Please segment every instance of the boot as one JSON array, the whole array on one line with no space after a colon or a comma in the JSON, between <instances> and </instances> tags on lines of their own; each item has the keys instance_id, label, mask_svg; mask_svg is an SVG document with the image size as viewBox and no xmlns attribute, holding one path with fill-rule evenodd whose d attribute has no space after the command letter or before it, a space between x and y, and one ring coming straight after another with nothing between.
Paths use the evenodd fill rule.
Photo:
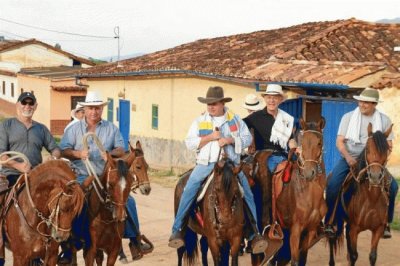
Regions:
<instances>
[{"instance_id":1,"label":"boot","mask_svg":"<svg viewBox=\"0 0 400 266\"><path fill-rule=\"evenodd\" d=\"M174 248L178 249L179 248L183 246L184 246L184 237L182 231L176 231L178 232L173 232L169 239L169 241L168 246Z\"/></svg>"},{"instance_id":2,"label":"boot","mask_svg":"<svg viewBox=\"0 0 400 266\"><path fill-rule=\"evenodd\" d=\"M390 230L390 226L388 223L385 227L382 238L387 239L391 238L392 236Z\"/></svg>"},{"instance_id":3,"label":"boot","mask_svg":"<svg viewBox=\"0 0 400 266\"><path fill-rule=\"evenodd\" d=\"M247 214L247 216L251 225L252 230L254 235L254 237L251 242L252 252L254 254L256 254L263 253L268 246L268 242L260 235L255 219L251 213L250 209L249 208L246 203L247 202L244 202L244 206L245 214Z\"/></svg>"}]
</instances>

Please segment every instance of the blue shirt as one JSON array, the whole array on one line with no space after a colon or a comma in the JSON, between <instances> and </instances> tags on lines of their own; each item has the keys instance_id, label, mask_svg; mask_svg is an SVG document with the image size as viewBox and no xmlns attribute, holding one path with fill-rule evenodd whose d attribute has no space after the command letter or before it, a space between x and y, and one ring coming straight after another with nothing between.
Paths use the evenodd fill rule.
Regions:
<instances>
[{"instance_id":1,"label":"blue shirt","mask_svg":"<svg viewBox=\"0 0 400 266\"><path fill-rule=\"evenodd\" d=\"M121 134L118 128L113 124L106 120L102 120L97 124L95 132L100 141L104 145L105 150L109 152L116 148L120 147L124 148L124 142ZM88 126L84 118L82 120L70 126L66 131L61 141L60 146L61 150L71 149L74 150L83 150L83 144L82 142L84 134L88 133L87 128ZM105 164L105 161L102 159L100 151L96 144L90 136L88 139L89 159L92 164L93 165L97 175L102 175ZM85 164L81 159L71 161L75 169L76 169L78 176L89 176Z\"/></svg>"}]
</instances>

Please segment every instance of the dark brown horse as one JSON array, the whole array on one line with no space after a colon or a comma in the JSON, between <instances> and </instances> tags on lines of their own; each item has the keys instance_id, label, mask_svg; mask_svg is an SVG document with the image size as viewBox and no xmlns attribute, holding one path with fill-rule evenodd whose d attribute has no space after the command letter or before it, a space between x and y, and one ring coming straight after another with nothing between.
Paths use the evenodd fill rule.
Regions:
<instances>
[{"instance_id":1,"label":"dark brown horse","mask_svg":"<svg viewBox=\"0 0 400 266\"><path fill-rule=\"evenodd\" d=\"M298 265L300 260L306 264L308 250L315 242L322 218L326 215L327 207L323 196L326 183L325 167L323 161L323 139L322 130L325 125L325 120L322 118L317 124L311 123L306 124L301 118L300 123L302 129L301 152L298 157L297 164L293 165L290 182L283 188L281 193L277 199L277 211L280 218L281 225L290 230L290 239L291 265Z\"/></svg>"},{"instance_id":2,"label":"dark brown horse","mask_svg":"<svg viewBox=\"0 0 400 266\"><path fill-rule=\"evenodd\" d=\"M347 216L346 234L348 257L350 265L354 265L358 257L357 246L358 233L369 229L372 233L371 246L371 250L369 255L370 265L375 265L377 257L377 247L387 222L389 197L388 192L391 180L390 176L385 167L387 161L389 148L387 138L391 132L392 126L384 133L380 131L372 132L372 125L368 124L368 139L365 148L358 158L358 165L352 169L346 179L354 191L347 208ZM335 265L334 261L333 248L334 242L330 240L330 265Z\"/></svg>"},{"instance_id":3,"label":"dark brown horse","mask_svg":"<svg viewBox=\"0 0 400 266\"><path fill-rule=\"evenodd\" d=\"M197 255L197 233L205 236L212 253L213 259L215 265L227 265L229 261L229 247L232 260L232 265L238 265L238 253L243 233L244 215L242 194L239 187L237 176L241 169L241 166L235 167L232 161L224 159L215 164L213 172L213 178L210 183L201 202L199 204L199 210L205 224L201 225L197 220L191 218L185 236L185 246L178 250L178 264L182 265L182 257L185 252L188 265L192 265ZM177 185L175 191L175 212L177 211L181 195L191 172L189 172L182 176ZM207 258L203 256L203 265L207 265Z\"/></svg>"},{"instance_id":4,"label":"dark brown horse","mask_svg":"<svg viewBox=\"0 0 400 266\"><path fill-rule=\"evenodd\" d=\"M19 265L23 266L28 265L31 260L37 258L41 258L45 261L45 265L56 265L58 252L59 243L66 240L70 236L72 220L80 213L84 199L84 195L79 185L75 180L75 175L68 165L64 161L58 160L51 160L37 166L28 175L22 175L9 193L7 203L4 207L2 217L2 225L10 248L13 253L14 262L13 265Z\"/></svg>"},{"instance_id":5,"label":"dark brown horse","mask_svg":"<svg viewBox=\"0 0 400 266\"><path fill-rule=\"evenodd\" d=\"M104 251L108 255L107 260L107 265L114 265L122 245L122 238L124 230L124 225L126 217L126 210L125 206L134 180L132 174L129 170L129 163L132 164L136 155L134 153L127 159L128 163L121 159L113 159L108 153L108 158L101 177L89 176L84 183L86 187L88 183L92 183L92 188L87 196L89 208L89 215L90 233L92 244L89 249L85 250L85 265L93 265L98 250ZM98 256L96 261L98 265L102 265L102 257Z\"/></svg>"}]
</instances>

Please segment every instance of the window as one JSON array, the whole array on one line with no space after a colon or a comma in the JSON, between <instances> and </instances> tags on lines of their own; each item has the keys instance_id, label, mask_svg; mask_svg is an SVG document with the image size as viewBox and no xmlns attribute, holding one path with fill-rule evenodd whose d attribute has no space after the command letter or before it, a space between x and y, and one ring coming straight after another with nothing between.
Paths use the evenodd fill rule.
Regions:
<instances>
[{"instance_id":1,"label":"window","mask_svg":"<svg viewBox=\"0 0 400 266\"><path fill-rule=\"evenodd\" d=\"M14 83L11 83L11 97L14 97Z\"/></svg>"},{"instance_id":2,"label":"window","mask_svg":"<svg viewBox=\"0 0 400 266\"><path fill-rule=\"evenodd\" d=\"M2 82L2 87L3 95L5 95L6 87L5 81Z\"/></svg>"},{"instance_id":3,"label":"window","mask_svg":"<svg viewBox=\"0 0 400 266\"><path fill-rule=\"evenodd\" d=\"M112 122L113 122L113 109L114 103L113 98L107 98L108 102L107 117L107 121Z\"/></svg>"},{"instance_id":4,"label":"window","mask_svg":"<svg viewBox=\"0 0 400 266\"><path fill-rule=\"evenodd\" d=\"M152 128L154 129L158 129L158 105L153 104L152 107Z\"/></svg>"}]
</instances>

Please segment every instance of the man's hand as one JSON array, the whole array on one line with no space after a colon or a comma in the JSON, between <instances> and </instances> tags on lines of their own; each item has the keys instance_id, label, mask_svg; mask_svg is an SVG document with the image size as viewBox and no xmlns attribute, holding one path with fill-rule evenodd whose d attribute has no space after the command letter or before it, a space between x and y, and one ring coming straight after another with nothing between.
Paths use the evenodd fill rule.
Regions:
<instances>
[{"instance_id":1,"label":"man's hand","mask_svg":"<svg viewBox=\"0 0 400 266\"><path fill-rule=\"evenodd\" d=\"M294 139L290 139L288 143L289 149L297 148L297 143Z\"/></svg>"},{"instance_id":2,"label":"man's hand","mask_svg":"<svg viewBox=\"0 0 400 266\"><path fill-rule=\"evenodd\" d=\"M218 141L219 146L222 147L226 145L232 144L233 142L233 138L220 138Z\"/></svg>"},{"instance_id":3,"label":"man's hand","mask_svg":"<svg viewBox=\"0 0 400 266\"><path fill-rule=\"evenodd\" d=\"M213 131L210 135L210 137L213 141L218 140L221 138L221 132L219 131Z\"/></svg>"},{"instance_id":4,"label":"man's hand","mask_svg":"<svg viewBox=\"0 0 400 266\"><path fill-rule=\"evenodd\" d=\"M100 153L101 155L101 156L106 163L108 159L107 152L105 151Z\"/></svg>"},{"instance_id":5,"label":"man's hand","mask_svg":"<svg viewBox=\"0 0 400 266\"><path fill-rule=\"evenodd\" d=\"M350 167L352 167L356 165L357 163L357 162L353 157L349 156L348 156L344 159L346 159L346 161Z\"/></svg>"},{"instance_id":6,"label":"man's hand","mask_svg":"<svg viewBox=\"0 0 400 266\"><path fill-rule=\"evenodd\" d=\"M17 163L14 165L15 169L16 169L20 172L23 173L27 173L31 170L31 166L30 162L20 162L22 163Z\"/></svg>"},{"instance_id":7,"label":"man's hand","mask_svg":"<svg viewBox=\"0 0 400 266\"><path fill-rule=\"evenodd\" d=\"M89 158L89 151L87 150L81 150L80 153L80 158L83 160L85 160Z\"/></svg>"}]
</instances>

